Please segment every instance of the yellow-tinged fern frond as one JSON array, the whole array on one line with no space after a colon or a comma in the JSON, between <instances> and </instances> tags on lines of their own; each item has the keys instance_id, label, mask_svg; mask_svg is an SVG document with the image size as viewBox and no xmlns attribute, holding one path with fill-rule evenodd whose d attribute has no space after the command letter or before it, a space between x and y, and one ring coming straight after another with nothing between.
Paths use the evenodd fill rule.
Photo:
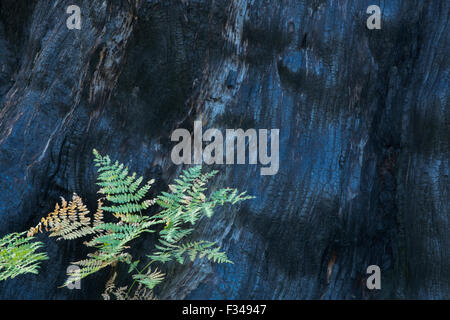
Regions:
<instances>
[{"instance_id":1,"label":"yellow-tinged fern frond","mask_svg":"<svg viewBox=\"0 0 450 320\"><path fill-rule=\"evenodd\" d=\"M153 290L148 289L148 288L140 283L139 284L134 293L133 296L127 298L130 300L158 300L156 296L154 294Z\"/></svg>"},{"instance_id":2,"label":"yellow-tinged fern frond","mask_svg":"<svg viewBox=\"0 0 450 320\"><path fill-rule=\"evenodd\" d=\"M95 227L103 223L103 217L104 219L102 207L103 205L102 199L98 199L97 204L97 210L95 214L94 215L94 219L93 226Z\"/></svg>"},{"instance_id":3,"label":"yellow-tinged fern frond","mask_svg":"<svg viewBox=\"0 0 450 320\"><path fill-rule=\"evenodd\" d=\"M100 224L103 218L101 206L101 201L99 201L99 208L94 216L94 226L91 226L91 219L89 216L89 211L82 201L81 197L74 193L71 201L67 202L64 198L61 198L61 206L57 203L54 210L46 216L48 217L42 218L38 225L29 229L27 235L31 237L45 229L45 231L50 232L50 237L58 237L58 239L72 240L96 233L94 227L96 224Z\"/></svg>"},{"instance_id":4,"label":"yellow-tinged fern frond","mask_svg":"<svg viewBox=\"0 0 450 320\"><path fill-rule=\"evenodd\" d=\"M116 270L107 282L106 281L105 289L102 295L104 300L112 300L113 298L116 300L157 300L152 290L149 289L145 286L140 283L134 292L133 296L129 296L127 292L128 286L116 287L115 281L117 277L117 273Z\"/></svg>"},{"instance_id":5,"label":"yellow-tinged fern frond","mask_svg":"<svg viewBox=\"0 0 450 320\"><path fill-rule=\"evenodd\" d=\"M105 286L105 290L102 296L104 300L111 300L111 296L115 297L117 301L118 300L126 300L127 293L127 289L128 289L126 286L122 287L116 288L115 284L115 280L117 276L117 272L114 272L110 279L107 282Z\"/></svg>"}]
</instances>

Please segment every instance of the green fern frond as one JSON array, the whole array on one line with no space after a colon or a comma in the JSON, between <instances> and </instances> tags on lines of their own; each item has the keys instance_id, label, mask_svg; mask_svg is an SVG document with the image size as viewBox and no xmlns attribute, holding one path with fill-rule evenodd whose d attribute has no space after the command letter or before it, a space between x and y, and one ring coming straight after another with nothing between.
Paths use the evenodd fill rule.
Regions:
<instances>
[{"instance_id":1,"label":"green fern frond","mask_svg":"<svg viewBox=\"0 0 450 320\"><path fill-rule=\"evenodd\" d=\"M39 253L36 251L44 245L40 242L32 240L34 238L25 236L26 232L21 233L11 233L0 239L0 281L10 278L14 278L19 275L29 273L37 274L39 268L40 262L48 259L48 256L44 253Z\"/></svg>"},{"instance_id":2,"label":"green fern frond","mask_svg":"<svg viewBox=\"0 0 450 320\"><path fill-rule=\"evenodd\" d=\"M115 214L116 216L139 213L149 208L153 203L144 199L155 180L152 180L142 186L143 177L136 178L136 173L130 175L127 167L117 161L112 164L109 156L102 156L94 149L95 165L99 167L98 171L97 184L102 188L98 191L105 195L106 199L113 205L103 207L103 210Z\"/></svg>"},{"instance_id":3,"label":"green fern frond","mask_svg":"<svg viewBox=\"0 0 450 320\"><path fill-rule=\"evenodd\" d=\"M133 279L145 286L149 289L151 290L152 289L163 281L165 277L165 274L161 272L156 269L155 271L151 272L150 268L146 274L137 274L133 276Z\"/></svg>"},{"instance_id":4,"label":"green fern frond","mask_svg":"<svg viewBox=\"0 0 450 320\"><path fill-rule=\"evenodd\" d=\"M71 264L81 267L78 269L73 269L67 274L68 278L62 286L67 286L75 281L79 281L84 278L99 271L104 268L110 265L112 263L108 260L104 260L99 258L93 258L89 259L78 261Z\"/></svg>"},{"instance_id":5,"label":"green fern frond","mask_svg":"<svg viewBox=\"0 0 450 320\"><path fill-rule=\"evenodd\" d=\"M214 208L219 205L224 205L227 203L235 204L239 202L253 198L244 192L240 193L235 189L221 189L213 193L208 197L203 193L207 190L206 185L209 180L217 174L217 171L212 171L208 173L202 173L201 165L185 170L175 182L173 185L169 186L171 192L162 192L156 199L156 203L164 209L155 217L166 220L167 226L159 233L163 239L170 242L177 242L190 233L189 231L181 236L177 236L181 231L186 229L181 227L186 223L193 225L204 215L208 217L212 216L214 212Z\"/></svg>"},{"instance_id":6,"label":"green fern frond","mask_svg":"<svg viewBox=\"0 0 450 320\"><path fill-rule=\"evenodd\" d=\"M224 252L220 251L220 247L213 247L217 244L214 242L202 241L190 242L180 245L173 245L164 241L160 241L163 245L156 245L155 248L159 250L153 254L148 256L151 260L165 263L175 259L177 261L181 264L183 263L186 256L193 262L196 258L203 258L205 257L209 260L219 263L232 263Z\"/></svg>"}]
</instances>

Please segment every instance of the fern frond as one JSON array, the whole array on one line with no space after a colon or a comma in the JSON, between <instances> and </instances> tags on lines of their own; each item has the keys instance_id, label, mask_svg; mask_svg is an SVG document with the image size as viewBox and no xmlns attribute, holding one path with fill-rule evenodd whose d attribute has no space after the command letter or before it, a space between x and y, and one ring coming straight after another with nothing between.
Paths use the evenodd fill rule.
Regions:
<instances>
[{"instance_id":1,"label":"fern frond","mask_svg":"<svg viewBox=\"0 0 450 320\"><path fill-rule=\"evenodd\" d=\"M157 285L163 281L165 277L165 274L161 272L156 269L152 273L150 269L147 270L149 271L145 274L137 274L133 276L133 280L134 279L151 290Z\"/></svg>"},{"instance_id":2,"label":"fern frond","mask_svg":"<svg viewBox=\"0 0 450 320\"><path fill-rule=\"evenodd\" d=\"M93 227L97 232L91 240L85 244L90 247L96 247L97 251L90 255L89 259L83 260L73 263L81 267L81 271L76 274L69 274L69 278L66 282L65 285L76 280L80 280L110 265L112 265L120 261L128 264L132 264L131 257L125 250L129 248L128 243L145 232L152 232L149 227L156 223L148 217L136 217L131 218L135 223L131 224L122 222L116 223L103 223Z\"/></svg>"},{"instance_id":3,"label":"fern frond","mask_svg":"<svg viewBox=\"0 0 450 320\"><path fill-rule=\"evenodd\" d=\"M57 203L53 212L49 213L46 218L42 218L38 225L35 227L30 228L27 235L31 237L39 232L43 232L43 230L50 232L50 237L58 237L58 240L62 239L71 240L94 234L95 230L91 225L91 219L89 216L89 211L82 201L81 197L74 193L72 199L69 203L63 198L61 198L61 206ZM101 217L97 212L96 223L99 223Z\"/></svg>"},{"instance_id":4,"label":"fern frond","mask_svg":"<svg viewBox=\"0 0 450 320\"><path fill-rule=\"evenodd\" d=\"M97 210L95 214L94 213L94 218L93 227L95 227L103 223L104 216L103 215L103 208L102 210L103 203L102 199L98 199L97 204Z\"/></svg>"},{"instance_id":5,"label":"fern frond","mask_svg":"<svg viewBox=\"0 0 450 320\"><path fill-rule=\"evenodd\" d=\"M104 300L110 300L113 298L117 300L157 300L152 290L148 289L147 287L140 283L134 292L133 296L129 296L127 292L128 286L116 287L115 281L117 277L117 272L114 272L110 279L106 283L104 292L103 292L102 296Z\"/></svg>"},{"instance_id":6,"label":"fern frond","mask_svg":"<svg viewBox=\"0 0 450 320\"><path fill-rule=\"evenodd\" d=\"M203 258L205 257L209 260L219 263L232 263L224 252L220 251L220 247L213 247L217 244L214 242L202 241L190 242L180 245L174 245L164 241L159 241L163 246L157 245L155 246L158 251L153 254L148 256L152 261L156 261L164 263L174 260L178 261L178 262L183 265L186 255L192 262L197 258Z\"/></svg>"},{"instance_id":7,"label":"fern frond","mask_svg":"<svg viewBox=\"0 0 450 320\"><path fill-rule=\"evenodd\" d=\"M87 259L71 263L80 267L78 270L69 271L67 274L68 278L63 286L66 286L74 282L79 281L84 278L110 265L110 261L101 259L100 257L96 258Z\"/></svg>"},{"instance_id":8,"label":"fern frond","mask_svg":"<svg viewBox=\"0 0 450 320\"><path fill-rule=\"evenodd\" d=\"M174 243L179 241L186 236L190 234L192 230L187 229L182 226L186 223L193 225L204 215L208 217L212 216L214 212L214 208L219 205L224 205L227 203L235 204L239 202L253 198L244 192L240 193L235 189L228 188L219 190L213 193L208 198L204 193L207 189L206 185L210 179L216 175L218 171L212 171L208 173L202 173L201 166L196 166L183 171L179 178L174 180L174 184L169 186L170 192L163 192L156 199L156 203L164 209L154 217L166 221L167 225L160 233L162 239Z\"/></svg>"},{"instance_id":9,"label":"fern frond","mask_svg":"<svg viewBox=\"0 0 450 320\"><path fill-rule=\"evenodd\" d=\"M128 168L118 162L112 163L109 156L102 156L94 149L95 162L98 167L97 185L102 188L98 191L106 196L105 197L112 205L103 207L103 210L112 213L117 217L125 215L140 213L144 210L148 209L154 202L144 199L155 180L151 180L142 186L143 177L136 178L136 173L129 175Z\"/></svg>"},{"instance_id":10,"label":"fern frond","mask_svg":"<svg viewBox=\"0 0 450 320\"><path fill-rule=\"evenodd\" d=\"M139 285L135 291L133 295L134 296L128 297L127 295L127 299L132 300L157 300L156 296L154 295L153 290L148 289L146 286L140 283L139 284Z\"/></svg>"},{"instance_id":11,"label":"fern frond","mask_svg":"<svg viewBox=\"0 0 450 320\"><path fill-rule=\"evenodd\" d=\"M33 238L25 236L26 232L21 233L11 233L0 239L0 281L10 278L14 278L19 275L29 273L37 274L39 268L40 262L48 259L48 256L44 253L39 253L36 251L44 245L41 242L33 241Z\"/></svg>"},{"instance_id":12,"label":"fern frond","mask_svg":"<svg viewBox=\"0 0 450 320\"><path fill-rule=\"evenodd\" d=\"M115 285L115 280L117 276L117 272L114 272L110 279L107 282L105 286L105 290L102 296L104 300L111 300L111 296L113 296L118 300L127 300L127 289L129 289L125 286L117 288Z\"/></svg>"}]
</instances>

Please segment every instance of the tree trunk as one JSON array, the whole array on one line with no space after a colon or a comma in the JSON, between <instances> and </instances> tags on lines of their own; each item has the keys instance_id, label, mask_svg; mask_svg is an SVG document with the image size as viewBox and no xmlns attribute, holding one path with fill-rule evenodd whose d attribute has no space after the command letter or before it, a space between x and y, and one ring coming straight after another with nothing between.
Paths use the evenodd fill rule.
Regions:
<instances>
[{"instance_id":1,"label":"tree trunk","mask_svg":"<svg viewBox=\"0 0 450 320\"><path fill-rule=\"evenodd\" d=\"M0 234L28 229L53 209L60 196L67 198L75 191L95 209L96 191L92 148L130 165L131 170L159 181L155 189L162 192L183 167L172 164L170 134L179 127L192 131L194 120L202 118L204 128L280 129L280 167L277 175L261 176L259 165L216 165L220 173L213 186L237 187L257 197L236 207L220 209L212 219L202 220L194 237L219 242L235 264L215 265L205 262L181 266L169 265L170 278L159 291L160 298L283 299L315 299L450 298L449 174L450 116L448 103L449 61L449 1L397 0L383 1L349 0L291 0L283 1L245 0L215 1L211 0L61 1L28 1L2 0L0 6ZM0 283L0 298L100 298L107 273L92 277L92 281L82 281L82 290L57 289L64 282L67 265L84 254L81 243L65 243L45 240L51 260L42 265L40 276L25 276ZM375 3L382 7L382 30L368 30L366 7ZM81 30L68 30L66 7L77 2L81 9ZM366 289L366 268L371 265L381 266L381 290Z\"/></svg>"}]
</instances>

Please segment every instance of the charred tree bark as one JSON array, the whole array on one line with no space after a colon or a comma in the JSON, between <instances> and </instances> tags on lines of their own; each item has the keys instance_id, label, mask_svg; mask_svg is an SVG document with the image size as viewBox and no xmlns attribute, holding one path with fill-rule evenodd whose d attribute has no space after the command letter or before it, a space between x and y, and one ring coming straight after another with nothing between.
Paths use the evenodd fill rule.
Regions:
<instances>
[{"instance_id":1,"label":"charred tree bark","mask_svg":"<svg viewBox=\"0 0 450 320\"><path fill-rule=\"evenodd\" d=\"M221 166L216 184L247 190L258 198L238 208L219 211L213 219L202 221L196 237L218 241L236 264L221 266L204 263L169 267L174 274L159 292L161 298L317 299L450 298L449 173L450 110L448 104L449 60L449 1L402 0L381 1L351 0L255 1L169 0L105 1L93 0L63 1L0 1L0 234L27 229L52 209L60 196L68 197L75 191L95 207L96 192L91 150L95 148L129 165L134 171L160 181L159 190L182 170L170 161L170 133L177 128L191 129L195 119L202 118L204 128L280 128L280 170L276 176L260 176L257 165ZM82 290L56 289L63 282L67 265L80 256L80 244L46 241L52 263L44 263L40 276L27 276L0 283L0 298L98 298L107 275L100 275L82 283ZM382 290L370 291L365 287L366 268L374 263L382 269ZM82 9L82 31L66 28L66 8L75 1ZM366 29L366 8L375 2L382 7L382 30Z\"/></svg>"}]
</instances>

